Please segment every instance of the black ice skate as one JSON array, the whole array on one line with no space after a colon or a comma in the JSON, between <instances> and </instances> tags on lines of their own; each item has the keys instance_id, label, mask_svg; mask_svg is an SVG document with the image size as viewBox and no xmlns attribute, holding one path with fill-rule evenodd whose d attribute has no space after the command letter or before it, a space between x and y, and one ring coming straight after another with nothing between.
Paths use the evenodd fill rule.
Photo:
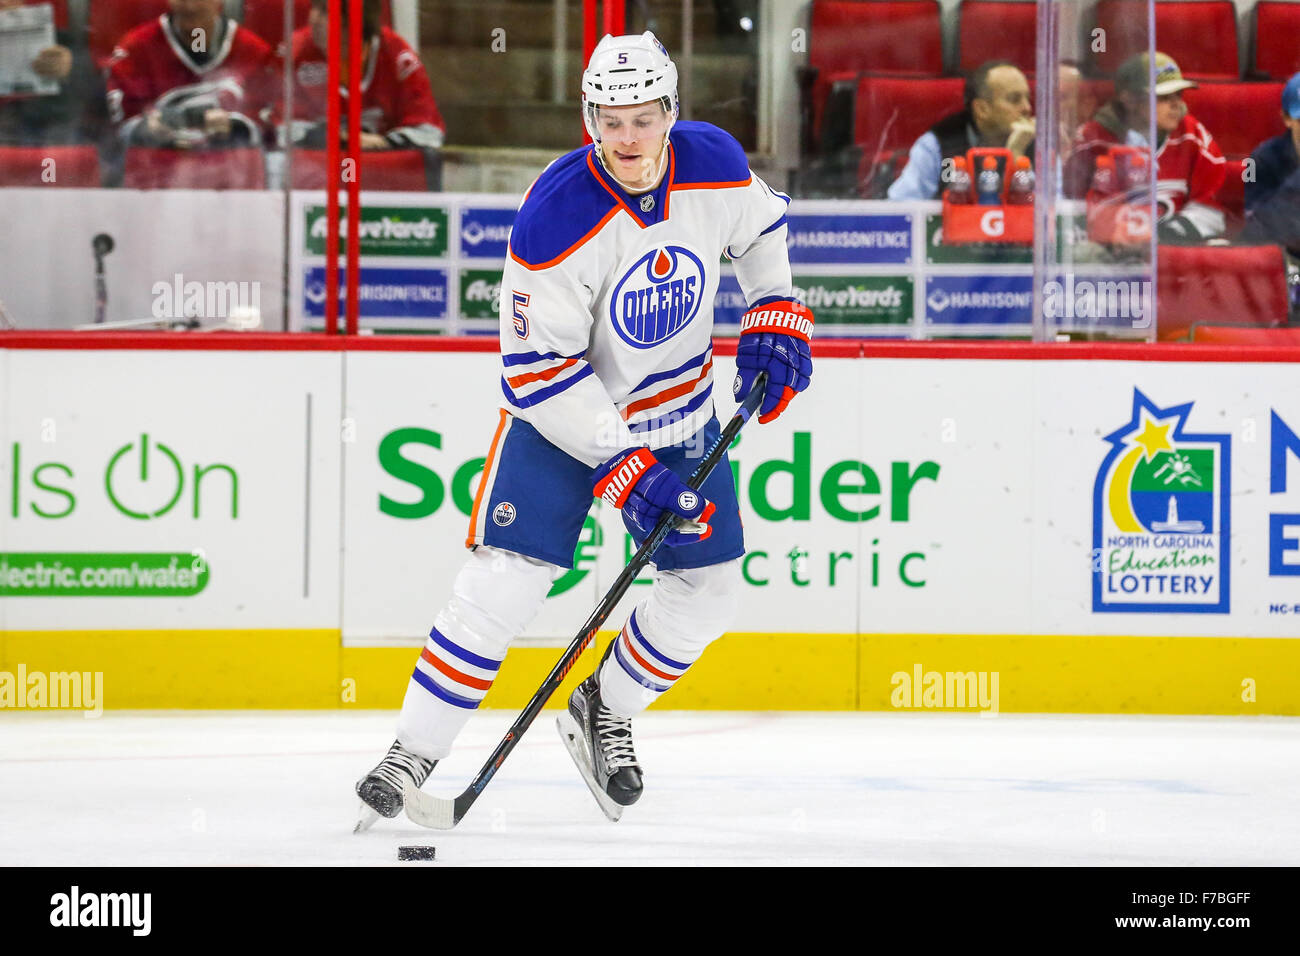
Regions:
<instances>
[{"instance_id":1,"label":"black ice skate","mask_svg":"<svg viewBox=\"0 0 1300 956\"><path fill-rule=\"evenodd\" d=\"M375 823L380 816L388 818L396 817L403 808L403 785L410 780L417 789L424 783L436 764L437 760L427 760L407 750L399 742L394 742L381 762L356 784L356 792L362 802L361 815L353 832L361 832Z\"/></svg>"},{"instance_id":2,"label":"black ice skate","mask_svg":"<svg viewBox=\"0 0 1300 956\"><path fill-rule=\"evenodd\" d=\"M618 821L625 807L635 803L642 794L642 773L634 752L630 719L613 714L601 701L595 673L573 691L566 713L557 718L557 726L565 745L601 809L611 821Z\"/></svg>"}]
</instances>

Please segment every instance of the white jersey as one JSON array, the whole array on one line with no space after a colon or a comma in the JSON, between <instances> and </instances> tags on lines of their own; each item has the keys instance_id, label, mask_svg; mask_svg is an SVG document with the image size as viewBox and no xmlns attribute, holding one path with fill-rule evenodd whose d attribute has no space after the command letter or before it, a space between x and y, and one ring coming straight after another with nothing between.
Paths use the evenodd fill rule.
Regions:
<instances>
[{"instance_id":1,"label":"white jersey","mask_svg":"<svg viewBox=\"0 0 1300 956\"><path fill-rule=\"evenodd\" d=\"M591 145L553 161L527 192L513 228L502 282L501 325L504 407L572 457L594 467L625 448L646 445L653 449L684 441L705 425L714 413L712 389L713 310L723 254L730 258L749 306L792 297L792 281L786 246L788 197L773 190L752 173L740 144L724 131L707 123L682 121L673 126L665 178L655 190L638 196L627 193L599 162Z\"/></svg>"}]
</instances>

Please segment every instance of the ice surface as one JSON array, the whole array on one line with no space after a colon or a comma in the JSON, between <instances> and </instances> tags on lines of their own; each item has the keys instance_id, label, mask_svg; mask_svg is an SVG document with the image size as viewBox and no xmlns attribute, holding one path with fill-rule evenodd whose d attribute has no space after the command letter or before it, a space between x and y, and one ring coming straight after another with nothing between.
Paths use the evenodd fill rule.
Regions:
<instances>
[{"instance_id":1,"label":"ice surface","mask_svg":"<svg viewBox=\"0 0 1300 956\"><path fill-rule=\"evenodd\" d=\"M1300 864L1300 826L1295 809L1300 783L1300 720L1277 718L1157 718L652 712L636 720L638 752L646 774L646 796L615 825L605 820L570 762L547 711L542 715L456 831L423 830L402 817L355 836L353 782L387 750L395 721L394 713L109 712L97 720L66 713L0 714L0 865L355 865L440 866L523 864L648 865L672 864L1157 865ZM486 710L473 717L453 756L438 766L425 789L453 796L464 787L516 715ZM397 863L395 848L408 844L435 845L436 863Z\"/></svg>"}]
</instances>

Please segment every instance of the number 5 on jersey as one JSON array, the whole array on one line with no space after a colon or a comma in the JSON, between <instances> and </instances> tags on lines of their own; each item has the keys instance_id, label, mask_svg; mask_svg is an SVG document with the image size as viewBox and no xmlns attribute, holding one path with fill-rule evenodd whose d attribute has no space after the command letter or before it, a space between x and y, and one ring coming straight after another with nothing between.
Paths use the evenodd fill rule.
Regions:
<instances>
[{"instance_id":1,"label":"number 5 on jersey","mask_svg":"<svg viewBox=\"0 0 1300 956\"><path fill-rule=\"evenodd\" d=\"M527 316L523 311L523 307L529 306L530 294L512 292L513 302L513 327L518 338L527 339L529 332L529 321Z\"/></svg>"}]
</instances>

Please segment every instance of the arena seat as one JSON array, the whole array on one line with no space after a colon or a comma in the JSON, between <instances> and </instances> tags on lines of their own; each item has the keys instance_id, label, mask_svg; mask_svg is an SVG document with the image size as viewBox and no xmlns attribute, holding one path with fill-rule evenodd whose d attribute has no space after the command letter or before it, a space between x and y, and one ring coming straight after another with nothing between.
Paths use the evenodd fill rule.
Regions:
<instances>
[{"instance_id":1,"label":"arena seat","mask_svg":"<svg viewBox=\"0 0 1300 956\"><path fill-rule=\"evenodd\" d=\"M275 48L284 40L284 0L244 0L241 24ZM308 25L312 0L294 0L294 30L299 29ZM386 26L392 26L391 0L385 0L381 5L381 22Z\"/></svg>"},{"instance_id":2,"label":"arena seat","mask_svg":"<svg viewBox=\"0 0 1300 956\"><path fill-rule=\"evenodd\" d=\"M901 76L941 76L944 72L940 8L937 0L815 0L812 6L809 65L815 72L812 93L813 129L820 130L822 110L832 85L837 81L854 78L861 73Z\"/></svg>"},{"instance_id":3,"label":"arena seat","mask_svg":"<svg viewBox=\"0 0 1300 956\"><path fill-rule=\"evenodd\" d=\"M1237 44L1236 8L1230 0L1188 0L1188 2L1159 2L1155 3L1156 48L1174 58L1185 76L1196 79L1237 80L1241 75ZM1107 47L1106 52L1096 54L1097 68L1104 73L1112 76L1123 61L1133 54L1147 50L1147 14L1145 0L1100 0L1096 9L1096 26L1106 31Z\"/></svg>"},{"instance_id":4,"label":"arena seat","mask_svg":"<svg viewBox=\"0 0 1300 956\"><path fill-rule=\"evenodd\" d=\"M360 173L361 187L366 190L425 191L438 187L432 182L426 154L419 150L378 150L363 152ZM327 152L323 150L300 150L294 150L291 181L293 189L325 189L327 182Z\"/></svg>"},{"instance_id":5,"label":"arena seat","mask_svg":"<svg viewBox=\"0 0 1300 956\"><path fill-rule=\"evenodd\" d=\"M1289 307L1285 265L1282 249L1275 245L1245 246L1183 246L1161 245L1158 250L1157 321L1160 341L1185 340L1196 325L1224 323L1265 328L1286 324Z\"/></svg>"},{"instance_id":6,"label":"arena seat","mask_svg":"<svg viewBox=\"0 0 1300 956\"><path fill-rule=\"evenodd\" d=\"M960 47L959 68L962 73L970 73L985 61L1007 59L1014 63L1029 76L1036 71L1036 55L1037 5L1033 2L1004 2L1000 0L965 0L960 7L959 43Z\"/></svg>"},{"instance_id":7,"label":"arena seat","mask_svg":"<svg viewBox=\"0 0 1300 956\"><path fill-rule=\"evenodd\" d=\"M1226 162L1225 179L1216 197L1218 204L1227 215L1229 227L1229 236L1234 235L1244 220L1245 181L1244 177L1245 159L1228 158Z\"/></svg>"},{"instance_id":8,"label":"arena seat","mask_svg":"<svg viewBox=\"0 0 1300 956\"><path fill-rule=\"evenodd\" d=\"M1260 83L1205 83L1198 88L1184 91L1183 97L1192 115L1204 125L1214 138L1226 157L1246 157L1262 142L1285 131L1280 116L1282 83L1264 82Z\"/></svg>"},{"instance_id":9,"label":"arena seat","mask_svg":"<svg viewBox=\"0 0 1300 956\"><path fill-rule=\"evenodd\" d=\"M168 0L90 0L87 24L87 42L92 55L101 65L111 56L113 48L127 32L139 25L156 18L168 10Z\"/></svg>"},{"instance_id":10,"label":"arena seat","mask_svg":"<svg viewBox=\"0 0 1300 956\"><path fill-rule=\"evenodd\" d=\"M864 77L859 80L856 100L855 141L873 156L884 151L909 148L915 139L925 132L939 119L962 108L964 81L960 77L945 78L911 79L892 77Z\"/></svg>"},{"instance_id":11,"label":"arena seat","mask_svg":"<svg viewBox=\"0 0 1300 956\"><path fill-rule=\"evenodd\" d=\"M284 40L284 0L244 0L243 13L240 24L275 48ZM311 6L311 0L294 0L294 28L297 29L307 25Z\"/></svg>"},{"instance_id":12,"label":"arena seat","mask_svg":"<svg viewBox=\"0 0 1300 956\"><path fill-rule=\"evenodd\" d=\"M129 189L263 189L267 185L263 152L255 148L198 151L140 148L129 148L126 153L123 186Z\"/></svg>"},{"instance_id":13,"label":"arena seat","mask_svg":"<svg viewBox=\"0 0 1300 956\"><path fill-rule=\"evenodd\" d=\"M93 188L101 185L98 151L94 146L0 147L0 187L38 187Z\"/></svg>"},{"instance_id":14,"label":"arena seat","mask_svg":"<svg viewBox=\"0 0 1300 956\"><path fill-rule=\"evenodd\" d=\"M1260 0L1255 9L1255 43L1254 70L1273 79L1284 81L1300 69L1300 3L1290 0L1283 2L1276 0Z\"/></svg>"},{"instance_id":15,"label":"arena seat","mask_svg":"<svg viewBox=\"0 0 1300 956\"><path fill-rule=\"evenodd\" d=\"M1287 327L1281 328L1260 328L1256 326L1228 326L1207 324L1194 326L1191 330L1192 340L1196 343L1226 345L1246 345L1293 349L1300 348L1300 328Z\"/></svg>"}]
</instances>

